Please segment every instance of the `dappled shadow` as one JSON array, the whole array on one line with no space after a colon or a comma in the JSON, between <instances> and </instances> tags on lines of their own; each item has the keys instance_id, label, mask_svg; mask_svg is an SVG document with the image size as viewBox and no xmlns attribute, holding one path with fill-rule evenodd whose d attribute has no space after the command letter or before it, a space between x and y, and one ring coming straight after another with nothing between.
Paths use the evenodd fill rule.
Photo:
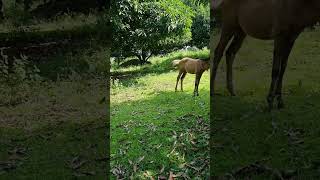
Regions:
<instances>
[{"instance_id":1,"label":"dappled shadow","mask_svg":"<svg viewBox=\"0 0 320 180\"><path fill-rule=\"evenodd\" d=\"M211 174L216 176L216 178L224 176L227 179L280 179L279 174L284 179L317 179L317 169L319 169L320 145L319 129L320 125L319 117L320 113L319 109L320 105L319 85L316 83L319 78L318 74L319 65L315 60L318 56L318 47L319 43L313 40L319 38L319 32L312 33L303 33L296 43L289 60L283 87L285 105L285 109L281 110L275 110L270 113L266 112L266 97L268 90L268 84L263 82L270 82L270 76L272 65L272 56L273 46L272 41L253 40L252 38L248 38L244 43L238 54L234 65L235 73L235 83L240 92L237 97L224 96L218 96L214 97L214 103L211 108L212 115L211 124L211 158ZM219 36L213 36L212 45L218 41Z\"/></svg>"},{"instance_id":2,"label":"dappled shadow","mask_svg":"<svg viewBox=\"0 0 320 180\"><path fill-rule=\"evenodd\" d=\"M275 110L270 113L266 111L266 103L264 99L245 97L216 96L212 107L211 130L211 157L213 158L211 162L212 168L211 174L216 176L216 178L224 176L227 178L244 179L248 177L255 178L269 178L273 177L305 179L313 179L317 177L317 169L319 168L320 146L320 138L318 132L320 125L318 118L320 114L320 93L314 93L310 94L305 93L301 94L292 94L285 96L286 108L282 110Z\"/></svg>"},{"instance_id":3,"label":"dappled shadow","mask_svg":"<svg viewBox=\"0 0 320 180\"><path fill-rule=\"evenodd\" d=\"M198 177L202 178L209 177L209 91L200 91L200 96L194 98L190 92L184 92L163 91L159 92L155 92L147 98L133 101L128 101L111 105L111 165L114 177L118 176L126 178L132 174L135 178L147 177L145 175L146 171L155 179L162 176L168 178L170 171L183 177L188 177L193 178ZM138 166L135 173L134 166Z\"/></svg>"},{"instance_id":4,"label":"dappled shadow","mask_svg":"<svg viewBox=\"0 0 320 180\"><path fill-rule=\"evenodd\" d=\"M101 118L90 121L73 123L69 122L51 124L36 130L28 131L18 128L0 128L1 136L0 147L0 159L1 163L0 174L0 179L24 179L27 177L32 177L32 179L41 179L46 176L50 177L74 179L80 176L84 178L104 179L106 176L107 159L108 149L106 141L108 130L105 122L105 118Z\"/></svg>"}]
</instances>

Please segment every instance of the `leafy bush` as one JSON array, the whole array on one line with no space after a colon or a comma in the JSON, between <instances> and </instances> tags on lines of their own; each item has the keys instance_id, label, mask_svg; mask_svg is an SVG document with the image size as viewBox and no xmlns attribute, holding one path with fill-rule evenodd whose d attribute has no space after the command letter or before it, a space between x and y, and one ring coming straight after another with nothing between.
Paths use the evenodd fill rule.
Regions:
<instances>
[{"instance_id":1,"label":"leafy bush","mask_svg":"<svg viewBox=\"0 0 320 180\"><path fill-rule=\"evenodd\" d=\"M19 27L25 25L30 24L32 21L31 17L29 13L23 10L22 6L13 4L10 4L6 10L5 13L5 17L9 20L7 21L11 22L14 27Z\"/></svg>"},{"instance_id":2,"label":"leafy bush","mask_svg":"<svg viewBox=\"0 0 320 180\"><path fill-rule=\"evenodd\" d=\"M159 53L164 50L168 50L180 44L183 44L187 42L191 39L191 31L190 31L192 23L193 11L190 7L186 6L181 0L160 0L156 1L148 0L121 0L113 3L111 9L111 21L113 29L113 51L117 51L119 55L124 57L137 56L141 64L146 63L149 57Z\"/></svg>"},{"instance_id":3,"label":"leafy bush","mask_svg":"<svg viewBox=\"0 0 320 180\"><path fill-rule=\"evenodd\" d=\"M12 65L10 65L8 57L1 52L0 69L0 73L1 81L14 82L18 84L26 80L30 80L37 81L42 79L39 75L40 70L30 61L28 59L26 56L21 55L20 59L14 59Z\"/></svg>"},{"instance_id":4,"label":"leafy bush","mask_svg":"<svg viewBox=\"0 0 320 180\"><path fill-rule=\"evenodd\" d=\"M198 10L194 18L193 19L193 23L191 28L192 36L192 45L193 45L199 48L207 47L209 46L210 36L210 23L209 6L199 5L198 8Z\"/></svg>"}]
</instances>

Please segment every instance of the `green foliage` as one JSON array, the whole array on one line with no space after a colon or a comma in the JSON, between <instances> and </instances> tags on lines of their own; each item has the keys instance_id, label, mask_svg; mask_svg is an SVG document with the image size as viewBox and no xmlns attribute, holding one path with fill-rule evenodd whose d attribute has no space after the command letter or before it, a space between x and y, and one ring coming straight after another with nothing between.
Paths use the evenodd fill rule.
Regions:
<instances>
[{"instance_id":1,"label":"green foliage","mask_svg":"<svg viewBox=\"0 0 320 180\"><path fill-rule=\"evenodd\" d=\"M18 59L11 60L13 63L11 68L9 64L9 61L8 56L1 54L0 67L0 81L5 81L10 83L8 84L18 84L26 80L33 80L37 81L42 79L39 75L39 70L31 61L30 62L26 56L22 56Z\"/></svg>"},{"instance_id":2,"label":"green foliage","mask_svg":"<svg viewBox=\"0 0 320 180\"><path fill-rule=\"evenodd\" d=\"M192 9L184 4L179 0L170 0L169 2L164 0L155 1L147 0L122 0L113 3L112 6L111 17L111 21L113 29L113 50L121 54L119 55L126 57L133 56L137 56L142 63L145 63L152 54L157 54L161 51L170 49L179 44L187 43L191 37L190 29L192 24L192 18L194 13Z\"/></svg>"},{"instance_id":3,"label":"green foliage","mask_svg":"<svg viewBox=\"0 0 320 180\"><path fill-rule=\"evenodd\" d=\"M210 23L209 6L199 5L198 8L196 16L193 18L193 22L191 30L192 34L192 45L196 46L199 48L207 47L209 46L210 36Z\"/></svg>"},{"instance_id":4,"label":"green foliage","mask_svg":"<svg viewBox=\"0 0 320 180\"><path fill-rule=\"evenodd\" d=\"M30 24L32 20L29 13L24 11L22 7L18 5L12 4L10 4L6 10L5 13L5 15L7 19L7 21L11 22L14 27L18 27L24 25Z\"/></svg>"},{"instance_id":5,"label":"green foliage","mask_svg":"<svg viewBox=\"0 0 320 180\"><path fill-rule=\"evenodd\" d=\"M183 0L183 2L187 5L191 7L196 7L202 5L206 5L210 4L210 0Z\"/></svg>"}]
</instances>

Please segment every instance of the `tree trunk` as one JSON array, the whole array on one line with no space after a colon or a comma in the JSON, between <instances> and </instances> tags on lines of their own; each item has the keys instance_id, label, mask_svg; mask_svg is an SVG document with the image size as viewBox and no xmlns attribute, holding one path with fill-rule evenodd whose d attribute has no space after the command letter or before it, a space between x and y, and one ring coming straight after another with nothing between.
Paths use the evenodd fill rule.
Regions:
<instances>
[{"instance_id":1,"label":"tree trunk","mask_svg":"<svg viewBox=\"0 0 320 180\"><path fill-rule=\"evenodd\" d=\"M140 66L141 65L143 65L143 59L141 55L142 54L136 53L133 54L139 59Z\"/></svg>"},{"instance_id":2,"label":"tree trunk","mask_svg":"<svg viewBox=\"0 0 320 180\"><path fill-rule=\"evenodd\" d=\"M146 56L146 51L142 50L142 54L141 52L142 56L142 60L144 65L146 63L146 59L147 55Z\"/></svg>"},{"instance_id":3,"label":"tree trunk","mask_svg":"<svg viewBox=\"0 0 320 180\"><path fill-rule=\"evenodd\" d=\"M3 6L3 0L0 0L0 20L3 20L4 19Z\"/></svg>"}]
</instances>

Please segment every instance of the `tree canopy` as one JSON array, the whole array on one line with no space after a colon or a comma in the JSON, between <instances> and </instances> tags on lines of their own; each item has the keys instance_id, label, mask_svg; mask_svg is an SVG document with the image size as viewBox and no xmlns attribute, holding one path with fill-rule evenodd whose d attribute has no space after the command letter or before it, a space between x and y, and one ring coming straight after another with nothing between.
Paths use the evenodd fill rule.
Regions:
<instances>
[{"instance_id":1,"label":"tree canopy","mask_svg":"<svg viewBox=\"0 0 320 180\"><path fill-rule=\"evenodd\" d=\"M142 64L146 62L150 56L169 51L176 47L181 47L192 41L192 27L198 26L193 24L196 11L194 2L182 0L119 0L119 1L112 3L111 12L111 22L113 29L113 51L118 53L118 55L123 57L136 56ZM200 26L204 24L198 23Z\"/></svg>"}]
</instances>

